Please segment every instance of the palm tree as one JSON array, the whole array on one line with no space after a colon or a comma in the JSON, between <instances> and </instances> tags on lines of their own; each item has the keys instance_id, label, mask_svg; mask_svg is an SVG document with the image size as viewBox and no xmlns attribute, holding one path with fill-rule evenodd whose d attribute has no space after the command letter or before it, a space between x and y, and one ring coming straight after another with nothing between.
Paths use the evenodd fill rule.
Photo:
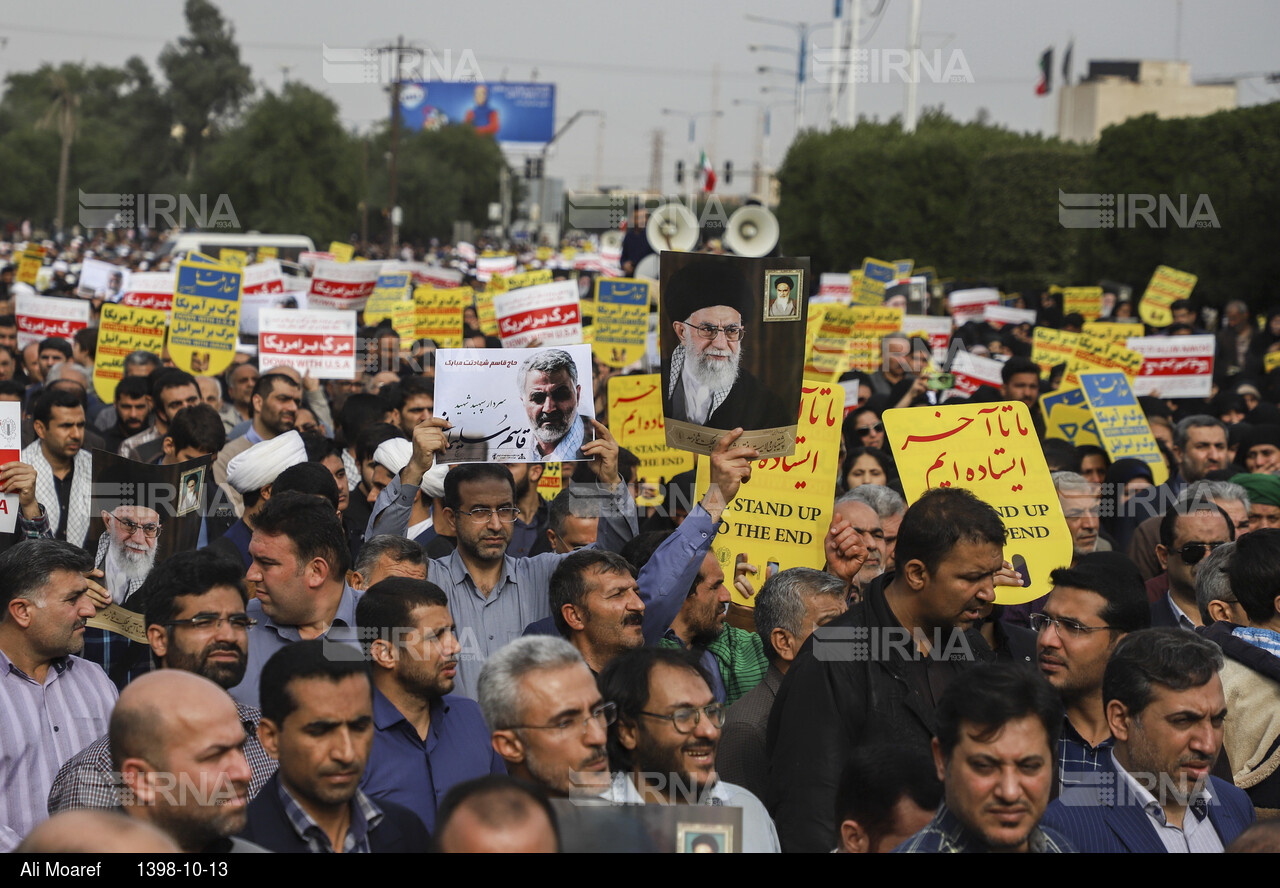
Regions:
<instances>
[{"instance_id":1,"label":"palm tree","mask_svg":"<svg viewBox=\"0 0 1280 888\"><path fill-rule=\"evenodd\" d=\"M53 101L37 126L43 129L57 128L61 138L61 148L55 222L55 229L60 234L64 228L64 216L71 147L76 133L78 113L81 101L80 79L72 76L66 65L50 72L50 84Z\"/></svg>"}]
</instances>

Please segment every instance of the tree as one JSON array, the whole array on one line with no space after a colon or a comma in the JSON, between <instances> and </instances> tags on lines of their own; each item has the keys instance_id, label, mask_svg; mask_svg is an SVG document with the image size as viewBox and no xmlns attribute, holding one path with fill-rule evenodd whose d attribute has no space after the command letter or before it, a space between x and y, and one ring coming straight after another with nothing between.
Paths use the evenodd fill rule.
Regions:
<instances>
[{"instance_id":1,"label":"tree","mask_svg":"<svg viewBox=\"0 0 1280 888\"><path fill-rule=\"evenodd\" d=\"M186 0L185 14L190 34L165 47L159 58L159 64L169 83L167 98L174 119L180 127L181 138L187 157L187 179L194 182L200 153L214 125L232 116L253 90L250 68L240 62L240 51L234 40L234 29L226 23L218 9L206 0Z\"/></svg>"},{"instance_id":2,"label":"tree","mask_svg":"<svg viewBox=\"0 0 1280 888\"><path fill-rule=\"evenodd\" d=\"M280 94L269 92L247 109L240 124L222 134L208 149L199 187L207 194L227 194L237 218L243 227L281 233L306 233L320 242L347 237L355 223L357 206L361 193L359 141L342 128L334 101L297 81L286 85Z\"/></svg>"}]
</instances>

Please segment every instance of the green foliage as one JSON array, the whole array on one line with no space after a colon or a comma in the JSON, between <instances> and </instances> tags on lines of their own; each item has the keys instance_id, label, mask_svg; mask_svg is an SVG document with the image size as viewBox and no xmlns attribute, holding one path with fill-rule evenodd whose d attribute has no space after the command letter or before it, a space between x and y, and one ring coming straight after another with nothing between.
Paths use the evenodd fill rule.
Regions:
<instances>
[{"instance_id":1,"label":"green foliage","mask_svg":"<svg viewBox=\"0 0 1280 888\"><path fill-rule=\"evenodd\" d=\"M209 146L197 191L211 195L226 194L242 227L268 232L304 232L320 243L346 239L352 230L361 194L361 152L359 142L342 128L335 102L301 83L289 83L280 94L268 92L249 109L242 122Z\"/></svg>"},{"instance_id":2,"label":"green foliage","mask_svg":"<svg viewBox=\"0 0 1280 888\"><path fill-rule=\"evenodd\" d=\"M816 270L848 271L868 256L884 259L914 257L917 266L934 265L944 276L992 280L1010 291L1111 279L1131 283L1140 293L1157 264L1167 264L1199 275L1197 296L1211 304L1242 295L1260 306L1280 301L1280 253L1271 244L1280 221L1280 104L1229 111L1198 119L1159 120L1149 115L1107 129L1096 146L1077 146L986 125L953 121L938 112L925 112L914 135L905 135L896 120L826 133L805 132L792 144L779 175L783 194L778 210L785 254L810 254ZM1171 215L1163 227L1150 227L1141 219L1130 227L1091 230L1065 229L1058 220L1058 190L1068 193L1139 194L1186 196L1189 216L1200 194L1207 194L1222 228L1180 227Z\"/></svg>"}]
</instances>

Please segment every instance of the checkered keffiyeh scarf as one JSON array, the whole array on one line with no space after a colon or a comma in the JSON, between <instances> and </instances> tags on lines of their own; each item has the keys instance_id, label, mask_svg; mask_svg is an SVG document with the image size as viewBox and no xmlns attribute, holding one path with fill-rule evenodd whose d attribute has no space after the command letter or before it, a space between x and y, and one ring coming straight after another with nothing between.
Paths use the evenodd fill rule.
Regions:
<instances>
[{"instance_id":1,"label":"checkered keffiyeh scarf","mask_svg":"<svg viewBox=\"0 0 1280 888\"><path fill-rule=\"evenodd\" d=\"M90 507L92 476L92 456L89 450L81 448L74 461L74 471L68 506L66 540L78 546L85 545L90 521ZM53 471L42 450L41 440L37 439L22 451L22 461L33 467L37 472L36 488L37 500L44 506L51 527L56 533L61 517L60 505L55 486Z\"/></svg>"},{"instance_id":2,"label":"checkered keffiyeh scarf","mask_svg":"<svg viewBox=\"0 0 1280 888\"><path fill-rule=\"evenodd\" d=\"M684 345L678 345L673 349L670 366L668 398L672 398L680 382L686 355ZM708 420L727 398L732 388L732 384L729 388L712 390L712 398L710 407L707 413Z\"/></svg>"}]
</instances>

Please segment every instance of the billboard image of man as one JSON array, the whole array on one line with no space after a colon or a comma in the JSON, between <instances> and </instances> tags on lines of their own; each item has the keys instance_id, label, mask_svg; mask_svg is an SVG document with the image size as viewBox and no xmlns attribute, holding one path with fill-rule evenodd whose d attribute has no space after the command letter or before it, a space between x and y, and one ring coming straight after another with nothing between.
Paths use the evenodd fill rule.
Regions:
<instances>
[{"instance_id":1,"label":"billboard image of man","mask_svg":"<svg viewBox=\"0 0 1280 888\"><path fill-rule=\"evenodd\" d=\"M465 117L465 122L474 127L477 132L485 135L496 136L500 125L498 112L488 104L488 87L484 84L477 84L474 91L475 106L467 111Z\"/></svg>"}]
</instances>

